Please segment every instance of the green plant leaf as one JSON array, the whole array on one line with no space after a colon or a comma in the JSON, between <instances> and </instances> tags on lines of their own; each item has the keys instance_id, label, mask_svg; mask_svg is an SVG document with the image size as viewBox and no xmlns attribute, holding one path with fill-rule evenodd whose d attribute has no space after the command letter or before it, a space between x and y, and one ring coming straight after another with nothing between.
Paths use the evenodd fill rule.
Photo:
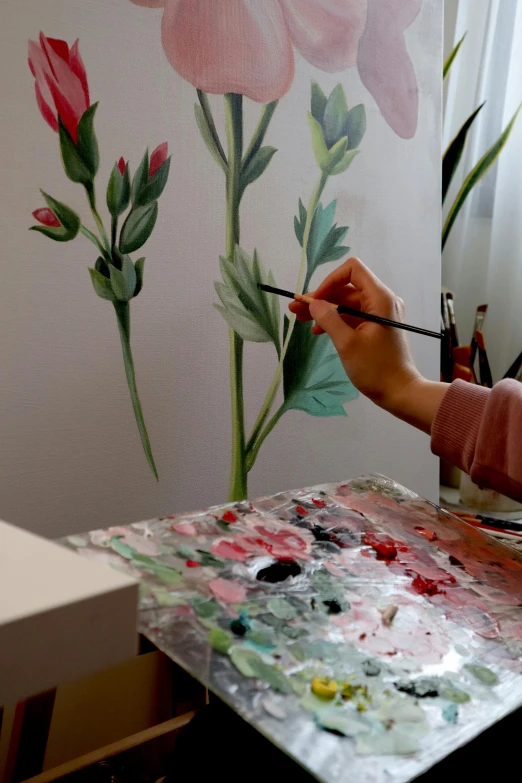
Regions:
<instances>
[{"instance_id":1,"label":"green plant leaf","mask_svg":"<svg viewBox=\"0 0 522 783\"><path fill-rule=\"evenodd\" d=\"M315 80L312 80L311 89L311 113L318 123L322 125L326 106L327 104L327 97L319 85Z\"/></svg>"},{"instance_id":2,"label":"green plant leaf","mask_svg":"<svg viewBox=\"0 0 522 783\"><path fill-rule=\"evenodd\" d=\"M122 269L120 270L111 264L109 269L111 286L115 297L118 301L127 302L133 297L136 286L136 273L134 265L129 257L125 255L122 260Z\"/></svg>"},{"instance_id":3,"label":"green plant leaf","mask_svg":"<svg viewBox=\"0 0 522 783\"><path fill-rule=\"evenodd\" d=\"M330 175L333 176L343 173L350 166L354 159L360 152L357 148L353 150L348 150L344 155L340 161L330 170Z\"/></svg>"},{"instance_id":4,"label":"green plant leaf","mask_svg":"<svg viewBox=\"0 0 522 783\"><path fill-rule=\"evenodd\" d=\"M348 150L353 150L357 148L361 142L366 132L366 114L364 104L358 104L348 111L342 134L348 136Z\"/></svg>"},{"instance_id":5,"label":"green plant leaf","mask_svg":"<svg viewBox=\"0 0 522 783\"><path fill-rule=\"evenodd\" d=\"M344 136L331 147L328 154L328 169L329 173L332 173L336 167L343 159L347 149L348 140L346 136Z\"/></svg>"},{"instance_id":6,"label":"green plant leaf","mask_svg":"<svg viewBox=\"0 0 522 783\"><path fill-rule=\"evenodd\" d=\"M116 299L111 283L110 279L102 275L99 271L94 268L90 268L88 269L95 292L100 298L114 302Z\"/></svg>"},{"instance_id":7,"label":"green plant leaf","mask_svg":"<svg viewBox=\"0 0 522 783\"><path fill-rule=\"evenodd\" d=\"M317 162L319 166L323 171L327 170L329 162L328 152L321 124L309 113L308 118L311 134L314 153Z\"/></svg>"},{"instance_id":8,"label":"green plant leaf","mask_svg":"<svg viewBox=\"0 0 522 783\"><path fill-rule=\"evenodd\" d=\"M247 186L259 178L265 171L277 150L276 148L268 146L260 148L251 159L241 173L241 193L245 190Z\"/></svg>"},{"instance_id":9,"label":"green plant leaf","mask_svg":"<svg viewBox=\"0 0 522 783\"><path fill-rule=\"evenodd\" d=\"M468 175L463 184L447 216L443 227L442 236L442 250L447 240L452 227L467 197L473 188L495 162L507 142L521 107L520 105L516 111L511 120L497 140L487 151Z\"/></svg>"},{"instance_id":10,"label":"green plant leaf","mask_svg":"<svg viewBox=\"0 0 522 783\"><path fill-rule=\"evenodd\" d=\"M221 168L226 172L227 167L220 152L210 128L209 127L202 108L199 103L195 103L194 107L196 122L202 138L207 148L212 156Z\"/></svg>"},{"instance_id":11,"label":"green plant leaf","mask_svg":"<svg viewBox=\"0 0 522 783\"><path fill-rule=\"evenodd\" d=\"M141 181L140 187L136 189L135 195L133 199L133 206L135 207L148 205L158 200L162 193L167 183L170 169L171 157L169 156L155 173L149 178L147 173L147 179Z\"/></svg>"},{"instance_id":12,"label":"green plant leaf","mask_svg":"<svg viewBox=\"0 0 522 783\"><path fill-rule=\"evenodd\" d=\"M283 372L284 401L283 410L301 410L311 415L321 417L346 415L343 404L358 397L358 393L347 377L336 351L329 337L325 334L317 336L312 333L310 321L305 323L296 320L284 361ZM288 327L288 320L285 316L285 335Z\"/></svg>"},{"instance_id":13,"label":"green plant leaf","mask_svg":"<svg viewBox=\"0 0 522 783\"><path fill-rule=\"evenodd\" d=\"M121 229L119 246L122 253L126 254L131 253L140 248L148 239L152 233L157 219L158 211L158 205L156 201L151 204L134 207L127 217Z\"/></svg>"},{"instance_id":14,"label":"green plant leaf","mask_svg":"<svg viewBox=\"0 0 522 783\"><path fill-rule=\"evenodd\" d=\"M52 227L41 225L36 225L29 228L38 232L56 241L61 242L71 241L77 236L80 229L81 223L79 216L71 209L61 202L57 201L48 194L41 190L41 192L48 206L62 225L58 227Z\"/></svg>"},{"instance_id":15,"label":"green plant leaf","mask_svg":"<svg viewBox=\"0 0 522 783\"><path fill-rule=\"evenodd\" d=\"M59 117L58 119L58 126L60 149L64 169L67 176L71 181L85 185L91 183L93 179L92 173L84 161L83 161L78 149Z\"/></svg>"},{"instance_id":16,"label":"green plant leaf","mask_svg":"<svg viewBox=\"0 0 522 783\"><path fill-rule=\"evenodd\" d=\"M337 203L335 199L325 209L320 202L317 208L311 225L307 251L307 272L303 290L307 292L310 280L317 267L328 262L338 260L348 253L351 248L341 244L348 231L348 227L333 224ZM294 217L294 224L296 236L302 247L303 236L307 215L306 209L300 200L299 205L299 217Z\"/></svg>"},{"instance_id":17,"label":"green plant leaf","mask_svg":"<svg viewBox=\"0 0 522 783\"><path fill-rule=\"evenodd\" d=\"M444 203L445 198L453 177L461 158L466 142L468 132L473 122L485 103L484 101L468 118L462 126L444 154L442 164L442 203Z\"/></svg>"},{"instance_id":18,"label":"green plant leaf","mask_svg":"<svg viewBox=\"0 0 522 783\"><path fill-rule=\"evenodd\" d=\"M466 31L462 37L456 45L444 63L443 68L443 81L448 74L458 52L467 34Z\"/></svg>"},{"instance_id":19,"label":"green plant leaf","mask_svg":"<svg viewBox=\"0 0 522 783\"><path fill-rule=\"evenodd\" d=\"M111 172L107 189L106 197L106 201L110 214L114 217L119 217L128 207L130 200L130 193L131 189L129 168L128 163L125 167L123 176L120 171L117 162Z\"/></svg>"},{"instance_id":20,"label":"green plant leaf","mask_svg":"<svg viewBox=\"0 0 522 783\"><path fill-rule=\"evenodd\" d=\"M144 268L145 258L143 257L136 261L134 265L135 269L136 279L136 283L133 296L136 297L141 291L143 286L143 282Z\"/></svg>"},{"instance_id":21,"label":"green plant leaf","mask_svg":"<svg viewBox=\"0 0 522 783\"><path fill-rule=\"evenodd\" d=\"M85 165L91 174L91 179L95 178L99 165L99 153L98 144L94 128L94 117L99 103L94 103L83 114L78 124L78 142L77 147L79 155Z\"/></svg>"},{"instance_id":22,"label":"green plant leaf","mask_svg":"<svg viewBox=\"0 0 522 783\"><path fill-rule=\"evenodd\" d=\"M332 91L328 97L323 117L322 126L327 147L330 148L343 136L343 130L347 119L348 109L345 92L341 84L338 84Z\"/></svg>"},{"instance_id":23,"label":"green plant leaf","mask_svg":"<svg viewBox=\"0 0 522 783\"><path fill-rule=\"evenodd\" d=\"M136 201L142 188L147 184L149 169L149 155L147 149L136 171L132 181L131 194L132 204L137 206Z\"/></svg>"},{"instance_id":24,"label":"green plant leaf","mask_svg":"<svg viewBox=\"0 0 522 783\"><path fill-rule=\"evenodd\" d=\"M279 356L280 351L280 339L279 335L280 313L278 297L266 293L258 288L259 284L276 285L271 273L264 270L255 250L252 259L237 245L233 263L222 257L220 261L223 282L216 282L215 287L222 304L215 306L230 326L246 341L274 343Z\"/></svg>"}]
</instances>

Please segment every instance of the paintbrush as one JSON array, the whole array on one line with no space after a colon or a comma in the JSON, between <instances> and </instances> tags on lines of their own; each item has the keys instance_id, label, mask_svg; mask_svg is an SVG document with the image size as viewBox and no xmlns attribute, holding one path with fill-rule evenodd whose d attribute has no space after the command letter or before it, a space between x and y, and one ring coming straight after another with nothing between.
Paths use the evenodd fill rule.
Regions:
<instances>
[{"instance_id":1,"label":"paintbrush","mask_svg":"<svg viewBox=\"0 0 522 783\"><path fill-rule=\"evenodd\" d=\"M445 292L442 290L441 297L441 310L442 320L444 327L444 333L441 356L441 365L443 373L443 380L451 384L453 377L453 369L452 346L449 312Z\"/></svg>"},{"instance_id":2,"label":"paintbrush","mask_svg":"<svg viewBox=\"0 0 522 783\"><path fill-rule=\"evenodd\" d=\"M447 290L446 295L446 300L448 309L450 325L452 347L453 349L459 346L459 342L456 324L453 293Z\"/></svg>"},{"instance_id":3,"label":"paintbrush","mask_svg":"<svg viewBox=\"0 0 522 783\"><path fill-rule=\"evenodd\" d=\"M510 367L504 376L504 379L513 378L517 379L522 369L522 351Z\"/></svg>"},{"instance_id":4,"label":"paintbrush","mask_svg":"<svg viewBox=\"0 0 522 783\"><path fill-rule=\"evenodd\" d=\"M480 384L488 388L493 388L493 381L487 354L485 347L485 342L483 333L478 329L475 334L475 338L477 343L479 358Z\"/></svg>"},{"instance_id":5,"label":"paintbrush","mask_svg":"<svg viewBox=\"0 0 522 783\"><path fill-rule=\"evenodd\" d=\"M477 330L482 331L483 326L488 306L487 304L478 307L476 312L475 321L471 343L471 349L470 364L473 371L474 367L477 349L477 345L475 337Z\"/></svg>"},{"instance_id":6,"label":"paintbrush","mask_svg":"<svg viewBox=\"0 0 522 783\"><path fill-rule=\"evenodd\" d=\"M379 316L364 312L341 305L331 304L340 312L338 313L351 316L386 326L390 326L412 332L436 338L441 340L441 334L436 332L399 322ZM313 303L314 299L311 295L293 293L285 290L262 284L258 284L258 288L266 292L275 294L308 304Z\"/></svg>"}]
</instances>

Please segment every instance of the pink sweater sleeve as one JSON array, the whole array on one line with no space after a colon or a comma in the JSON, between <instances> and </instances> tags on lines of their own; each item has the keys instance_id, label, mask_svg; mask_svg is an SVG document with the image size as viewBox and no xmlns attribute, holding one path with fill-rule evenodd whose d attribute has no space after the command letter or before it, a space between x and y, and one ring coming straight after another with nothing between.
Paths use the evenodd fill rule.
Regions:
<instances>
[{"instance_id":1,"label":"pink sweater sleeve","mask_svg":"<svg viewBox=\"0 0 522 783\"><path fill-rule=\"evenodd\" d=\"M444 397L432 425L432 452L468 473L477 485L495 490L518 501L522 501L522 383L512 380L503 380L490 389L458 380L453 382Z\"/></svg>"}]
</instances>

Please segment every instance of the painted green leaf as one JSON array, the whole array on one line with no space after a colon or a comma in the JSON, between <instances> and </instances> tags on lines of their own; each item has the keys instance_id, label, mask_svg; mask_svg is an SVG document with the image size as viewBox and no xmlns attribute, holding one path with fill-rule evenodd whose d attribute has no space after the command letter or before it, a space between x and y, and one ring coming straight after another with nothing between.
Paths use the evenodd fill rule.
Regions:
<instances>
[{"instance_id":1,"label":"painted green leaf","mask_svg":"<svg viewBox=\"0 0 522 783\"><path fill-rule=\"evenodd\" d=\"M346 136L344 136L333 145L329 151L328 158L329 159L328 168L329 173L333 173L336 167L340 164L344 157L347 149L348 140Z\"/></svg>"},{"instance_id":2,"label":"painted green leaf","mask_svg":"<svg viewBox=\"0 0 522 783\"><path fill-rule=\"evenodd\" d=\"M321 125L324 131L324 136L327 147L330 148L343 136L343 129L347 119L348 109L345 92L341 84L338 84L332 91L328 97Z\"/></svg>"},{"instance_id":3,"label":"painted green leaf","mask_svg":"<svg viewBox=\"0 0 522 783\"><path fill-rule=\"evenodd\" d=\"M93 287L97 295L102 298L111 301L115 301L116 297L113 291L110 280L95 269L89 267L89 271Z\"/></svg>"},{"instance_id":4,"label":"painted green leaf","mask_svg":"<svg viewBox=\"0 0 522 783\"><path fill-rule=\"evenodd\" d=\"M459 41L454 48L444 63L443 68L443 79L445 79L448 74L458 52L467 34L467 31Z\"/></svg>"},{"instance_id":5,"label":"painted green leaf","mask_svg":"<svg viewBox=\"0 0 522 783\"><path fill-rule=\"evenodd\" d=\"M150 205L157 201L161 195L167 183L170 170L171 159L170 155L154 174L149 179L147 171L147 178L141 180L139 189L137 187L133 202L134 207Z\"/></svg>"},{"instance_id":6,"label":"painted green leaf","mask_svg":"<svg viewBox=\"0 0 522 783\"><path fill-rule=\"evenodd\" d=\"M324 114L327 103L327 97L318 83L314 80L312 80L311 89L311 112L313 117L321 124L323 123Z\"/></svg>"},{"instance_id":7,"label":"painted green leaf","mask_svg":"<svg viewBox=\"0 0 522 783\"><path fill-rule=\"evenodd\" d=\"M511 120L495 143L491 146L468 175L463 184L447 216L442 233L442 250L447 240L452 227L467 197L473 188L495 162L507 142L521 107L519 106L516 111Z\"/></svg>"},{"instance_id":8,"label":"painted green leaf","mask_svg":"<svg viewBox=\"0 0 522 783\"><path fill-rule=\"evenodd\" d=\"M85 185L92 182L93 176L90 170L86 164L82 159L78 149L59 117L58 117L60 150L63 164L66 175L71 181Z\"/></svg>"},{"instance_id":9,"label":"painted green leaf","mask_svg":"<svg viewBox=\"0 0 522 783\"><path fill-rule=\"evenodd\" d=\"M220 167L226 172L227 167L220 152L210 128L209 127L202 108L200 104L196 103L194 107L196 122L202 138L207 148Z\"/></svg>"},{"instance_id":10,"label":"painted green leaf","mask_svg":"<svg viewBox=\"0 0 522 783\"><path fill-rule=\"evenodd\" d=\"M348 151L353 150L357 148L361 142L366 132L366 114L364 104L358 104L348 111L348 112L342 134L348 136Z\"/></svg>"},{"instance_id":11,"label":"painted green leaf","mask_svg":"<svg viewBox=\"0 0 522 783\"><path fill-rule=\"evenodd\" d=\"M308 118L311 134L314 153L317 163L322 170L327 170L329 162L328 153L328 149L325 140L321 124L309 112Z\"/></svg>"},{"instance_id":12,"label":"painted green leaf","mask_svg":"<svg viewBox=\"0 0 522 783\"><path fill-rule=\"evenodd\" d=\"M133 296L136 297L141 291L143 286L144 266L145 262L145 258L143 257L136 261L134 265L136 278L136 282L134 291Z\"/></svg>"},{"instance_id":13,"label":"painted green leaf","mask_svg":"<svg viewBox=\"0 0 522 783\"><path fill-rule=\"evenodd\" d=\"M56 200L42 190L41 192L47 204L61 224L59 227L52 227L41 225L36 225L29 228L40 233L56 241L61 242L71 241L77 236L80 229L81 223L79 216L71 209L64 204Z\"/></svg>"},{"instance_id":14,"label":"painted green leaf","mask_svg":"<svg viewBox=\"0 0 522 783\"><path fill-rule=\"evenodd\" d=\"M128 256L124 256L122 260L122 270L117 269L112 263L109 268L110 274L110 282L116 299L122 302L128 302L132 297L134 293L136 285L136 273L134 265Z\"/></svg>"},{"instance_id":15,"label":"painted green leaf","mask_svg":"<svg viewBox=\"0 0 522 783\"><path fill-rule=\"evenodd\" d=\"M99 165L99 153L98 144L94 128L94 117L99 103L94 103L83 114L78 124L78 142L77 147L79 155L85 165L91 174L91 179L95 178Z\"/></svg>"},{"instance_id":16,"label":"painted green leaf","mask_svg":"<svg viewBox=\"0 0 522 783\"><path fill-rule=\"evenodd\" d=\"M149 238L152 233L157 219L158 211L158 205L155 200L153 203L143 206L137 206L133 208L127 217L123 225L120 235L120 241L119 246L122 253L129 254L140 248Z\"/></svg>"},{"instance_id":17,"label":"painted green leaf","mask_svg":"<svg viewBox=\"0 0 522 783\"><path fill-rule=\"evenodd\" d=\"M485 103L484 101L468 118L462 126L444 154L442 164L442 204L444 202L446 195L454 174L460 161L466 142L468 132L473 122Z\"/></svg>"},{"instance_id":18,"label":"painted green leaf","mask_svg":"<svg viewBox=\"0 0 522 783\"><path fill-rule=\"evenodd\" d=\"M96 261L95 265L95 269L103 276L107 278L111 277L107 261L103 257L99 256Z\"/></svg>"},{"instance_id":19,"label":"painted green leaf","mask_svg":"<svg viewBox=\"0 0 522 783\"><path fill-rule=\"evenodd\" d=\"M131 192L131 197L133 205L137 205L137 199L141 190L147 184L149 169L149 157L148 150L146 150L142 159L136 171L132 181Z\"/></svg>"},{"instance_id":20,"label":"painted green leaf","mask_svg":"<svg viewBox=\"0 0 522 783\"><path fill-rule=\"evenodd\" d=\"M350 248L342 243L348 231L348 227L334 224L334 220L337 203L334 199L325 209L320 202L317 208L312 221L307 249L307 272L303 290L308 290L311 278L318 266L328 262L338 260L348 253ZM307 211L300 199L299 204L299 216L294 217L294 226L297 239L302 246L304 230L307 217Z\"/></svg>"},{"instance_id":21,"label":"painted green leaf","mask_svg":"<svg viewBox=\"0 0 522 783\"><path fill-rule=\"evenodd\" d=\"M273 342L279 355L280 349L280 338L279 334L280 314L278 297L266 293L258 288L259 283L276 285L271 272L266 272L262 266L256 251L252 259L237 245L233 263L224 258L219 259L223 282L216 282L215 287L222 304L215 306L223 316L229 325L246 341L261 342Z\"/></svg>"},{"instance_id":22,"label":"painted green leaf","mask_svg":"<svg viewBox=\"0 0 522 783\"><path fill-rule=\"evenodd\" d=\"M346 416L343 404L358 397L358 393L348 378L329 337L325 334L317 336L311 332L311 322L303 323L296 320L284 362L283 371L284 401L283 410L302 410L314 416ZM285 334L288 327L288 321L285 316Z\"/></svg>"},{"instance_id":23,"label":"painted green leaf","mask_svg":"<svg viewBox=\"0 0 522 783\"><path fill-rule=\"evenodd\" d=\"M344 155L340 161L330 170L330 175L334 176L345 172L359 153L358 149L346 151Z\"/></svg>"},{"instance_id":24,"label":"painted green leaf","mask_svg":"<svg viewBox=\"0 0 522 783\"><path fill-rule=\"evenodd\" d=\"M253 156L242 172L241 177L241 191L243 192L247 186L257 180L265 171L277 150L276 148L270 146L266 146L260 148Z\"/></svg>"},{"instance_id":25,"label":"painted green leaf","mask_svg":"<svg viewBox=\"0 0 522 783\"><path fill-rule=\"evenodd\" d=\"M107 189L106 197L106 201L110 214L114 217L119 217L128 207L130 200L130 191L131 189L128 163L125 167L123 176L120 171L117 162L111 172Z\"/></svg>"}]
</instances>

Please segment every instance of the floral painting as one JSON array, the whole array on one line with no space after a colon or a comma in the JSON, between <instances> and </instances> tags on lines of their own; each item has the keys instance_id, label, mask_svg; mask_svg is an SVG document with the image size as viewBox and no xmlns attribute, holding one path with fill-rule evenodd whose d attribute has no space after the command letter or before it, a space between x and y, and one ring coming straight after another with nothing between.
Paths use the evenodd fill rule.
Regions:
<instances>
[{"instance_id":1,"label":"floral painting","mask_svg":"<svg viewBox=\"0 0 522 783\"><path fill-rule=\"evenodd\" d=\"M347 417L344 405L357 396L326 335L314 336L310 326L282 313L278 298L259 289L260 284L278 285L278 260L262 246L255 246L242 227L245 194L270 170L282 165L283 155L271 142L271 133L278 122L278 107L293 89L296 58L304 58L315 70L309 85L309 102L302 106L302 123L308 123L310 161L314 160L315 174L304 191L295 193L295 209L287 217L295 232L295 292L313 290L314 276L324 264L338 262L349 254L348 227L337 220L337 198L325 198L326 185L346 182L355 167L365 167L366 103L353 103L343 83L343 73L353 69L390 130L405 143L416 135L420 92L404 35L421 10L422 0L190 0L129 0L127 14L135 14L137 5L150 9L145 16L158 33L156 43L174 72L194 88L194 122L209 155L208 164L220 169L225 220L222 226L222 251L208 279L208 297L215 280L215 305L228 329L228 359L230 367L230 407L231 427L229 501L246 499L249 475L267 438L289 411L303 411L313 417ZM35 231L56 242L82 241L91 243L90 283L96 295L114 306L131 402L143 449L154 476L159 477L142 410L131 348L130 305L144 285L145 257L137 257L154 231L163 190L183 187L169 172L181 149L175 138L156 139L153 123L143 144L157 145L150 154L147 149L138 165L130 165L123 149L104 183L99 171L98 116L110 109L102 93L92 102L88 77L89 63L82 62L81 41L67 42L47 31L29 42L29 68L34 79L35 99L43 119L52 130L66 177L84 189L85 213L79 214L42 184L42 203L33 213ZM250 423L245 412L245 356L250 343L268 343L274 363L257 416ZM258 105L258 122L252 133L245 128L245 104ZM321 74L340 74L334 89L323 89ZM154 274L154 259L147 263L147 276ZM216 99L208 96L223 96L218 117Z\"/></svg>"}]
</instances>

